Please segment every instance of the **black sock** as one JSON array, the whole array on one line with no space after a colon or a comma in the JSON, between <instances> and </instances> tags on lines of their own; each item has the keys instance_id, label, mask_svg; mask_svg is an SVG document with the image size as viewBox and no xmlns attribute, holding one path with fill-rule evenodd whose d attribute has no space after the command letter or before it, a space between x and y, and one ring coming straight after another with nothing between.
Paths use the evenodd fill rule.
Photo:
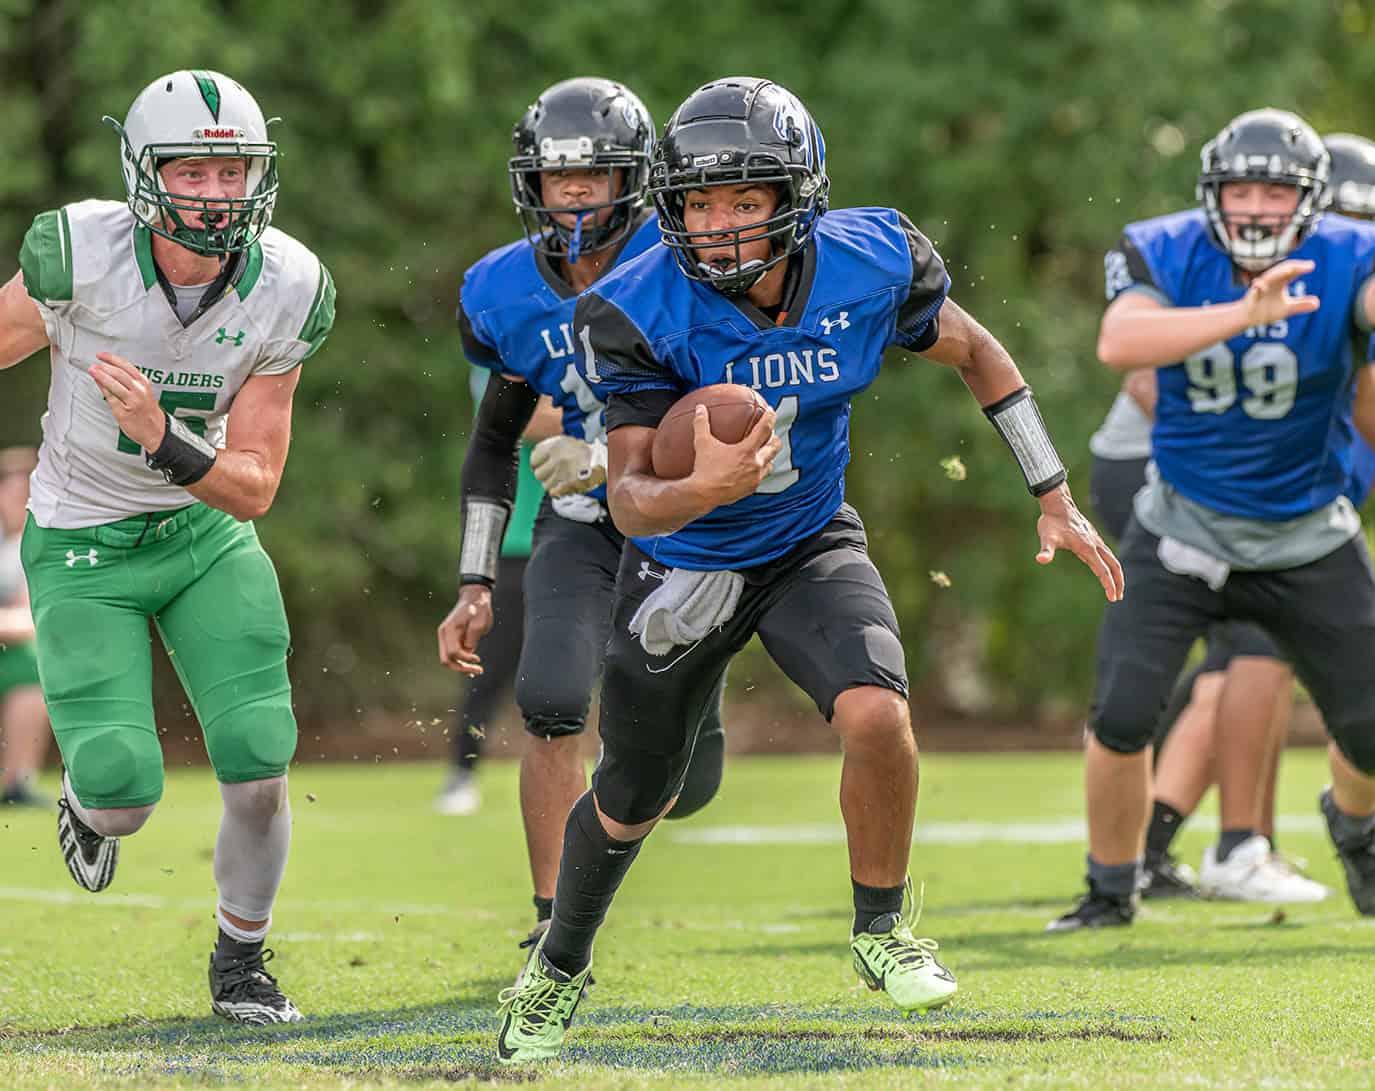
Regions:
<instances>
[{"instance_id":1,"label":"black sock","mask_svg":"<svg viewBox=\"0 0 1375 1091\"><path fill-rule=\"evenodd\" d=\"M624 842L613 839L604 830L597 816L593 795L590 790L575 803L568 817L555 899L555 909L542 951L549 964L571 976L581 972L589 963L595 934L603 921L617 890L635 859L643 841Z\"/></svg>"},{"instance_id":2,"label":"black sock","mask_svg":"<svg viewBox=\"0 0 1375 1091\"><path fill-rule=\"evenodd\" d=\"M1218 863L1224 862L1237 847L1255 835L1254 828L1249 828L1227 829L1222 830L1218 841L1216 858Z\"/></svg>"},{"instance_id":3,"label":"black sock","mask_svg":"<svg viewBox=\"0 0 1375 1091\"><path fill-rule=\"evenodd\" d=\"M537 916L537 923L550 920L552 916L554 898L543 898L538 895L534 895L533 902Z\"/></svg>"},{"instance_id":4,"label":"black sock","mask_svg":"<svg viewBox=\"0 0 1375 1091\"><path fill-rule=\"evenodd\" d=\"M1172 842L1187 817L1170 804L1157 800L1153 804L1153 811L1146 837L1146 857L1151 858L1159 858L1167 853Z\"/></svg>"},{"instance_id":5,"label":"black sock","mask_svg":"<svg viewBox=\"0 0 1375 1091\"><path fill-rule=\"evenodd\" d=\"M1090 854L1087 858L1087 876L1092 890L1096 893L1119 899L1130 898L1136 891L1140 874L1141 864L1139 860L1124 865L1104 865L1096 861Z\"/></svg>"},{"instance_id":6,"label":"black sock","mask_svg":"<svg viewBox=\"0 0 1375 1091\"><path fill-rule=\"evenodd\" d=\"M214 958L216 964L223 967L232 962L254 960L261 955L264 945L264 940L244 942L232 938L220 928L218 935Z\"/></svg>"},{"instance_id":7,"label":"black sock","mask_svg":"<svg viewBox=\"0 0 1375 1091\"><path fill-rule=\"evenodd\" d=\"M905 885L888 888L867 886L852 879L854 907L855 907L852 936L867 930L876 919L884 915L901 914Z\"/></svg>"}]
</instances>

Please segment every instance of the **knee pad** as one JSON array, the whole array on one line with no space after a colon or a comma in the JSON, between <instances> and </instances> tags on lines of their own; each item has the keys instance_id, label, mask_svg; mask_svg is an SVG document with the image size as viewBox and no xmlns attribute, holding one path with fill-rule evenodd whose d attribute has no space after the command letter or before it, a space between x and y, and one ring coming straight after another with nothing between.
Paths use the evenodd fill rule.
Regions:
<instances>
[{"instance_id":1,"label":"knee pad","mask_svg":"<svg viewBox=\"0 0 1375 1091\"><path fill-rule=\"evenodd\" d=\"M161 748L155 733L127 726L107 726L64 732L63 760L71 787L83 808L104 810L150 806L160 800L163 789L163 765Z\"/></svg>"},{"instance_id":2,"label":"knee pad","mask_svg":"<svg viewBox=\"0 0 1375 1091\"><path fill-rule=\"evenodd\" d=\"M1159 671L1136 664L1127 664L1129 668L1100 678L1098 692L1090 715L1089 726L1097 740L1108 750L1125 755L1138 753L1152 743L1173 686L1174 679L1164 677Z\"/></svg>"},{"instance_id":3,"label":"knee pad","mask_svg":"<svg viewBox=\"0 0 1375 1091\"><path fill-rule=\"evenodd\" d=\"M1345 758L1362 773L1368 776L1375 776L1375 718L1365 718L1357 722L1348 722L1340 724L1329 724L1328 729L1332 738Z\"/></svg>"},{"instance_id":4,"label":"knee pad","mask_svg":"<svg viewBox=\"0 0 1375 1091\"><path fill-rule=\"evenodd\" d=\"M268 780L283 777L296 749L297 729L288 692L247 703L204 724L206 747L217 778L223 784L235 784Z\"/></svg>"},{"instance_id":5,"label":"knee pad","mask_svg":"<svg viewBox=\"0 0 1375 1091\"><path fill-rule=\"evenodd\" d=\"M539 737L548 737L579 733L584 729L590 700L590 692L538 673L519 677L516 689L517 703L524 717L527 731Z\"/></svg>"},{"instance_id":6,"label":"knee pad","mask_svg":"<svg viewBox=\"0 0 1375 1091\"><path fill-rule=\"evenodd\" d=\"M558 719L548 719L537 717L531 717L524 721L525 730L528 734L541 739L548 739L571 736L581 734L585 728L585 719L570 720Z\"/></svg>"},{"instance_id":7,"label":"knee pad","mask_svg":"<svg viewBox=\"0 0 1375 1091\"><path fill-rule=\"evenodd\" d=\"M1126 721L1105 716L1096 710L1089 724L1090 731L1102 746L1116 754L1129 755L1142 752L1154 739L1153 725L1156 720L1140 717Z\"/></svg>"},{"instance_id":8,"label":"knee pad","mask_svg":"<svg viewBox=\"0 0 1375 1091\"><path fill-rule=\"evenodd\" d=\"M682 781L687 755L667 757L642 751L622 751L606 747L593 775L593 786L598 804L606 816L624 825L635 826L652 820L661 815Z\"/></svg>"},{"instance_id":9,"label":"knee pad","mask_svg":"<svg viewBox=\"0 0 1375 1091\"><path fill-rule=\"evenodd\" d=\"M674 820L689 817L703 809L717 795L723 776L725 736L718 721L710 731L705 724L696 742L677 800L664 818Z\"/></svg>"}]
</instances>

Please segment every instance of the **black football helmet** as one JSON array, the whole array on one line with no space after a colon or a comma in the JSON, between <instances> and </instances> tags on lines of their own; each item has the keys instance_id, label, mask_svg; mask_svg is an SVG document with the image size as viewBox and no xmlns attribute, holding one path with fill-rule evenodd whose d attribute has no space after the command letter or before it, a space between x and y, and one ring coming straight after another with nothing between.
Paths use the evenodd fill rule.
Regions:
<instances>
[{"instance_id":1,"label":"black football helmet","mask_svg":"<svg viewBox=\"0 0 1375 1091\"><path fill-rule=\"evenodd\" d=\"M820 216L826 212L829 187L822 134L807 110L791 92L777 84L760 78L738 77L712 81L693 92L672 115L655 150L650 170L649 190L658 212L662 237L688 278L705 282L731 296L746 292L769 268L805 246ZM728 232L688 232L684 218L685 196L692 189L757 182L777 186L781 202L770 219ZM695 249L704 245L721 246L723 234L736 248L736 263L724 272L697 261ZM740 258L741 235L746 242L768 237L773 245L771 258L743 263Z\"/></svg>"},{"instance_id":2,"label":"black football helmet","mask_svg":"<svg viewBox=\"0 0 1375 1091\"><path fill-rule=\"evenodd\" d=\"M1368 219L1375 219L1375 142L1353 134L1337 133L1325 137L1323 142L1329 153L1331 160L1326 207L1337 213Z\"/></svg>"},{"instance_id":3,"label":"black football helmet","mask_svg":"<svg viewBox=\"0 0 1375 1091\"><path fill-rule=\"evenodd\" d=\"M541 93L513 128L514 154L507 163L513 198L530 244L544 254L576 263L580 254L609 248L622 240L634 224L634 211L643 203L655 128L650 114L639 98L620 83L596 77L579 77L555 84ZM610 202L582 207L553 209L543 206L540 173L566 169L604 169L612 181ZM607 207L615 210L606 224L584 226L584 221ZM576 213L577 221L572 229L555 222L552 213ZM624 171L622 185L614 186L614 170Z\"/></svg>"},{"instance_id":4,"label":"black football helmet","mask_svg":"<svg viewBox=\"0 0 1375 1091\"><path fill-rule=\"evenodd\" d=\"M1198 192L1217 245L1227 252L1236 266L1258 273L1284 259L1306 239L1320 216L1329 175L1329 155L1314 129L1295 114L1271 108L1245 112L1228 123L1202 150ZM1259 182L1294 186L1298 191L1298 206L1286 222L1276 222L1273 217L1225 215L1221 210L1220 190L1227 182ZM1238 238L1229 229L1235 225Z\"/></svg>"}]
</instances>

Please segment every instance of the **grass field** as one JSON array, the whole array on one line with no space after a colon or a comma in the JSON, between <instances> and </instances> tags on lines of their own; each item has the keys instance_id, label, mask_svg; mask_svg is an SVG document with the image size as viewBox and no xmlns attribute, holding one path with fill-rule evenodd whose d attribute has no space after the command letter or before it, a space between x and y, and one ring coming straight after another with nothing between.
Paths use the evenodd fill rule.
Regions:
<instances>
[{"instance_id":1,"label":"grass field","mask_svg":"<svg viewBox=\"0 0 1375 1091\"><path fill-rule=\"evenodd\" d=\"M1375 1082L1375 923L1358 919L1344 894L1280 918L1264 906L1152 903L1131 930L1049 937L1041 930L1080 887L1080 768L1074 755L926 757L913 874L927 885L922 933L936 937L962 988L950 1009L908 1021L858 985L848 964L849 887L836 798L837 762L829 758L739 759L730 764L720 799L689 823L662 827L630 876L598 944L597 988L582 1006L560 1063L512 1072L494 1065L495 995L514 976L531 909L510 764L484 770L485 810L475 819L438 819L428 809L440 769L420 765L302 766L291 775L296 841L276 915L274 972L308 1017L304 1024L262 1031L233 1028L209 1015L204 967L213 936L211 858L219 800L206 770L172 774L159 814L125 845L116 885L99 897L79 892L62 868L49 815L0 811L0 1088L220 1087L311 1088L437 1087L511 1081L538 1087L1049 1087L1053 1088L1368 1087ZM1314 806L1324 773L1317 751L1289 755L1283 777L1284 848L1309 859L1316 879L1341 885ZM1185 856L1196 862L1208 836L1201 826L1181 838Z\"/></svg>"}]
</instances>

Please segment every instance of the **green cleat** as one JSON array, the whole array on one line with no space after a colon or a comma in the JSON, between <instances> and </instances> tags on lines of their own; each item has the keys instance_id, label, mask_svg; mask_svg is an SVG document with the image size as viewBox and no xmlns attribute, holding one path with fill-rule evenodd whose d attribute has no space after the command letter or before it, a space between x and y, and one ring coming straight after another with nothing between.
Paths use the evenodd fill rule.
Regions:
<instances>
[{"instance_id":1,"label":"green cleat","mask_svg":"<svg viewBox=\"0 0 1375 1091\"><path fill-rule=\"evenodd\" d=\"M590 975L590 965L572 977L551 965L542 954L543 940L541 936L516 984L500 993L499 998L504 1016L497 1043L498 1057L502 1064L519 1064L552 1058L557 1055Z\"/></svg>"},{"instance_id":2,"label":"green cleat","mask_svg":"<svg viewBox=\"0 0 1375 1091\"><path fill-rule=\"evenodd\" d=\"M873 991L883 990L895 1004L906 1012L924 1012L945 1005L958 992L954 975L934 956L939 945L932 939L915 937L912 930L920 916L918 910L913 914L890 913L876 919L867 930L852 937L851 946L854 967L861 980ZM908 895L910 905L910 879Z\"/></svg>"}]
</instances>

